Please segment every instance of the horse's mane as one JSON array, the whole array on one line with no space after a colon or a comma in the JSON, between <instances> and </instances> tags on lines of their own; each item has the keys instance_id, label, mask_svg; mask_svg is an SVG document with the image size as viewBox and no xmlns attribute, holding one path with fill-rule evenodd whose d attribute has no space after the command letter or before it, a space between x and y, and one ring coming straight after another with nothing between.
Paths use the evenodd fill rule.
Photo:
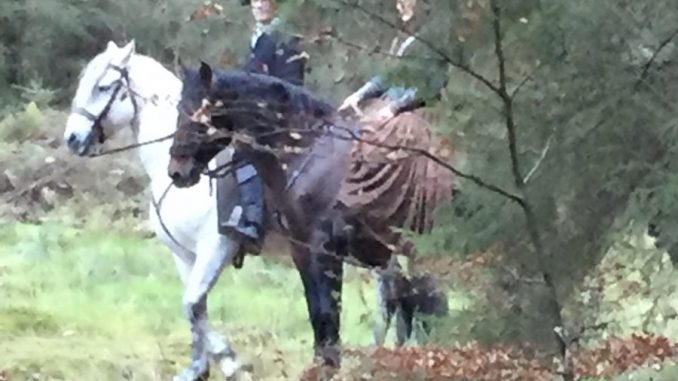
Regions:
<instances>
[{"instance_id":1,"label":"horse's mane","mask_svg":"<svg viewBox=\"0 0 678 381\"><path fill-rule=\"evenodd\" d=\"M335 114L335 108L328 102L322 99L303 87L297 86L276 77L260 74L250 73L238 70L215 70L213 74L212 95L217 97L234 98L251 102L262 102L274 106L284 107L287 112L299 115L308 115L322 120ZM193 83L192 87L200 83L198 70L190 70L186 73L188 81ZM184 89L190 93L191 89Z\"/></svg>"}]
</instances>

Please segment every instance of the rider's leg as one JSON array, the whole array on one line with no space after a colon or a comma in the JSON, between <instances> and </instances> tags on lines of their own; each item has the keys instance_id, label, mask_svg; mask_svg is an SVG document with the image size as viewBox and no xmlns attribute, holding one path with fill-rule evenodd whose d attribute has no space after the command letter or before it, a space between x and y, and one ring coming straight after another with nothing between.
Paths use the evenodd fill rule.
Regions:
<instances>
[{"instance_id":1,"label":"rider's leg","mask_svg":"<svg viewBox=\"0 0 678 381\"><path fill-rule=\"evenodd\" d=\"M254 167L250 164L246 164L238 167L235 171L235 177L240 196L240 202L234 207L229 215L221 215L219 225L221 231L231 230L238 233L244 238L243 243L245 250L253 254L258 254L261 250L263 238L263 227L264 213L263 192L264 194L263 184ZM236 152L233 156L233 161L239 161L240 155Z\"/></svg>"}]
</instances>

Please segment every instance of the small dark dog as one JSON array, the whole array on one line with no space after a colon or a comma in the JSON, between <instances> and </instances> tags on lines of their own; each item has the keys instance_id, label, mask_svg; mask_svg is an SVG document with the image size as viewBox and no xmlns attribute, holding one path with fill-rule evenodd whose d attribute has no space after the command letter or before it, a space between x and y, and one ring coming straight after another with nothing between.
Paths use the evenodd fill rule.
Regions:
<instances>
[{"instance_id":1,"label":"small dark dog","mask_svg":"<svg viewBox=\"0 0 678 381\"><path fill-rule=\"evenodd\" d=\"M408 277L404 274L395 256L387 268L376 270L378 286L378 300L381 321L376 321L374 335L375 345L383 345L392 317L396 315L396 346L401 346L411 337L414 319L420 316L434 316L439 317L446 316L449 308L446 294L437 283L433 276L427 274ZM425 319L420 321L425 334L430 335L431 329L430 325Z\"/></svg>"}]
</instances>

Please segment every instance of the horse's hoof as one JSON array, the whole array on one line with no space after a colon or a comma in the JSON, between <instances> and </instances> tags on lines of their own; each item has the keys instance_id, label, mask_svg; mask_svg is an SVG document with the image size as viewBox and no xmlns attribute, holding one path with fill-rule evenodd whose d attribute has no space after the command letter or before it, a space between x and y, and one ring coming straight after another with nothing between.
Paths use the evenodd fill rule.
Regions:
<instances>
[{"instance_id":1,"label":"horse's hoof","mask_svg":"<svg viewBox=\"0 0 678 381\"><path fill-rule=\"evenodd\" d=\"M340 346L336 345L329 345L322 348L316 348L316 363L324 367L335 368L339 368L341 365L341 350Z\"/></svg>"},{"instance_id":2,"label":"horse's hoof","mask_svg":"<svg viewBox=\"0 0 678 381\"><path fill-rule=\"evenodd\" d=\"M226 381L245 381L252 380L251 374L253 371L253 366L250 364L243 364L239 361L229 356L228 357L224 357L218 360L218 365Z\"/></svg>"},{"instance_id":3,"label":"horse's hoof","mask_svg":"<svg viewBox=\"0 0 678 381\"><path fill-rule=\"evenodd\" d=\"M235 373L235 374L228 378L226 378L226 381L253 381L254 379L252 373L241 369L241 370Z\"/></svg>"},{"instance_id":4,"label":"horse's hoof","mask_svg":"<svg viewBox=\"0 0 678 381\"><path fill-rule=\"evenodd\" d=\"M192 366L186 369L179 374L174 377L172 381L207 381L209 378L209 368L207 367L203 370L197 368Z\"/></svg>"}]
</instances>

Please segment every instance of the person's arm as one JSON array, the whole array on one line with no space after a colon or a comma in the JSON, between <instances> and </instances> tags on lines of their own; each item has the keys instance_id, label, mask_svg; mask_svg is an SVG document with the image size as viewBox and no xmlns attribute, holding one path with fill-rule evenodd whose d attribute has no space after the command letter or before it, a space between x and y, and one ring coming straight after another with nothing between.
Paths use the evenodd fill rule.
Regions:
<instances>
[{"instance_id":1,"label":"person's arm","mask_svg":"<svg viewBox=\"0 0 678 381\"><path fill-rule=\"evenodd\" d=\"M357 95L360 101L372 98L377 97L383 94L388 88L387 84L382 75L375 75L369 80L360 88L354 93Z\"/></svg>"},{"instance_id":2,"label":"person's arm","mask_svg":"<svg viewBox=\"0 0 678 381\"><path fill-rule=\"evenodd\" d=\"M382 75L376 75L369 80L361 87L344 99L338 110L344 110L350 108L360 114L360 110L358 106L362 101L379 96L385 92L388 88Z\"/></svg>"},{"instance_id":3,"label":"person's arm","mask_svg":"<svg viewBox=\"0 0 678 381\"><path fill-rule=\"evenodd\" d=\"M309 57L308 55L301 46L301 38L294 36L281 43L278 49L282 49L282 54L276 57L277 59L276 72L270 74L285 80L295 85L302 86L304 82L306 62Z\"/></svg>"},{"instance_id":4,"label":"person's arm","mask_svg":"<svg viewBox=\"0 0 678 381\"><path fill-rule=\"evenodd\" d=\"M244 66L244 71L262 74L269 74L271 68L274 64L276 45L270 35L265 33L260 35L250 53L247 61Z\"/></svg>"}]
</instances>

